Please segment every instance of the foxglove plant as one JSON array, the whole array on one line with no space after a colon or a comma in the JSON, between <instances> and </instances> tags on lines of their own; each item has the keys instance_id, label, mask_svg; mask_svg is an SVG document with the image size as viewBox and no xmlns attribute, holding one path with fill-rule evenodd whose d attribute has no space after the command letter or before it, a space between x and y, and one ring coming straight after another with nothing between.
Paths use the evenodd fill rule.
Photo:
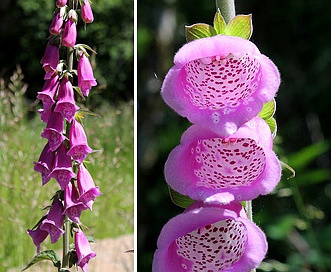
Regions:
<instances>
[{"instance_id":1,"label":"foxglove plant","mask_svg":"<svg viewBox=\"0 0 331 272\"><path fill-rule=\"evenodd\" d=\"M275 106L274 97L280 84L280 75L274 63L259 51L255 44L249 41L252 29L251 17L243 15L234 16L234 1L223 1L221 8L227 19L227 25L219 9L214 17L214 26L199 23L185 28L188 42L175 54L174 65L167 74L163 83L161 93L164 101L180 115L187 118L192 124L182 135L181 142L170 154L165 165L165 179L169 186L172 199L177 205L187 208L183 213L170 220L163 228L159 237L153 261L153 272L204 271L212 272L219 271L229 272L234 271L246 272L255 271L266 255L267 249L266 237L260 228L252 222L251 201L259 196L270 193L280 181L281 173L281 165L273 150L273 141L276 131L276 123L273 117Z\"/></svg>"},{"instance_id":2,"label":"foxglove plant","mask_svg":"<svg viewBox=\"0 0 331 272\"><path fill-rule=\"evenodd\" d=\"M93 86L97 85L92 68L89 62L87 50L93 51L89 46L82 44L76 44L77 36L78 13L80 12L84 23L91 23L94 19L89 1L77 0L71 0L67 1L57 0L55 15L49 28L50 36L44 55L40 61L45 72L45 83L37 98L42 101L43 108L39 110L42 121L46 123L46 128L41 132L41 137L47 140L38 161L34 162L34 170L41 173L42 185L46 186L53 178L57 183L60 189L53 196L51 205L45 208L46 212L35 226L27 231L37 248L37 254L24 270L39 261L44 259L51 260L58 271L68 271L72 265L80 266L83 271L87 272L88 263L90 259L97 255L90 248L88 240L82 230L83 226L80 220L81 213L87 209L92 210L92 206L96 197L101 194L99 187L95 185L92 177L84 165L84 161L89 153L93 151L88 145L85 131L81 121L87 111L81 112L75 98L75 91L77 91L77 97L87 96ZM55 251L47 250L40 252L41 244L49 235L52 243L56 243L63 235L63 256L62 263ZM74 70L73 63L74 54L77 56L78 67ZM69 249L70 237L74 237L74 249ZM73 79L77 75L78 86L73 86ZM66 50L66 56L60 55Z\"/></svg>"}]
</instances>

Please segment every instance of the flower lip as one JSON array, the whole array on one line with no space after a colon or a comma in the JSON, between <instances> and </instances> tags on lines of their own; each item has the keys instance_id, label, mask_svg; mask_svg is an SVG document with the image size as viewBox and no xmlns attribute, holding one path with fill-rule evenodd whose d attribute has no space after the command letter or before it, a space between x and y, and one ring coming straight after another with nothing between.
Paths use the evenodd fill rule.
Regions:
<instances>
[{"instance_id":1,"label":"flower lip","mask_svg":"<svg viewBox=\"0 0 331 272\"><path fill-rule=\"evenodd\" d=\"M222 136L226 137L259 113L264 103L270 101L277 91L280 83L280 77L277 68L266 56L262 55L254 44L247 40L238 37L220 36L199 39L186 44L176 54L174 60L175 65L170 69L162 85L162 96L165 102L183 117L187 117L190 122L207 127L211 127ZM231 123L235 129L229 130L225 127Z\"/></svg>"},{"instance_id":2,"label":"flower lip","mask_svg":"<svg viewBox=\"0 0 331 272\"><path fill-rule=\"evenodd\" d=\"M245 217L242 207L239 203L235 203L228 205L208 205L205 203L193 203L184 213L177 216L170 220L163 228L159 237L157 244L158 249L155 253L153 263L153 272L169 271L170 272L199 270L200 271L233 271L247 271L257 267L266 254L267 246L265 235L256 225Z\"/></svg>"},{"instance_id":3,"label":"flower lip","mask_svg":"<svg viewBox=\"0 0 331 272\"><path fill-rule=\"evenodd\" d=\"M267 124L261 118L257 117L240 128L231 138L225 139L212 131L204 129L196 125L191 126L183 135L181 140L181 144L171 152L165 165L165 178L170 187L181 194L187 195L193 199L198 200L223 203L227 203L233 200L240 201L251 200L262 194L263 195L271 192L280 180L281 170L280 164L270 145L272 138L270 130Z\"/></svg>"}]
</instances>

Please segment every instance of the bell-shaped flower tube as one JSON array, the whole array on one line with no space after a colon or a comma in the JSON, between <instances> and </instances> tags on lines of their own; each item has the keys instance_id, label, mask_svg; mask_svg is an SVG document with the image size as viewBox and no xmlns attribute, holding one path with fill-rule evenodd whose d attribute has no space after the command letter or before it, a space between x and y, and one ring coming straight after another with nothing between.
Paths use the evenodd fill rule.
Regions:
<instances>
[{"instance_id":1,"label":"bell-shaped flower tube","mask_svg":"<svg viewBox=\"0 0 331 272\"><path fill-rule=\"evenodd\" d=\"M161 272L216 271L228 272L233 271L248 272L258 266L264 258L267 250L267 242L264 234L252 221L248 220L240 204L235 202L227 205L210 205L200 202L195 202L181 214L170 220L163 228L158 239L157 245L157 249L154 255L152 272Z\"/></svg>"},{"instance_id":2,"label":"bell-shaped flower tube","mask_svg":"<svg viewBox=\"0 0 331 272\"><path fill-rule=\"evenodd\" d=\"M57 45L53 43L49 43L46 47L45 52L40 62L43 64L43 68L46 73L44 77L44 79L50 79L55 72L57 68L59 61L59 49Z\"/></svg>"},{"instance_id":3,"label":"bell-shaped flower tube","mask_svg":"<svg viewBox=\"0 0 331 272\"><path fill-rule=\"evenodd\" d=\"M92 86L96 86L97 84L96 80L95 80L93 72L92 67L88 58L84 53L82 53L79 58L77 67L78 85L81 90L81 91L84 96L88 96Z\"/></svg>"},{"instance_id":4,"label":"bell-shaped flower tube","mask_svg":"<svg viewBox=\"0 0 331 272\"><path fill-rule=\"evenodd\" d=\"M37 98L41 100L42 101L44 110L48 110L51 109L51 108L55 102L54 98L59 85L59 75L58 77L57 73L54 73L52 77L49 79L45 80L45 82L41 92L38 92Z\"/></svg>"},{"instance_id":5,"label":"bell-shaped flower tube","mask_svg":"<svg viewBox=\"0 0 331 272\"><path fill-rule=\"evenodd\" d=\"M212 37L198 39L184 45L176 54L174 60L174 65L169 71L163 83L162 90L162 97L167 104L183 117L187 117L190 122L211 128L224 137L234 133L238 128L258 114L262 108L264 102L270 101L275 95L280 84L280 75L274 63L259 51L253 43L245 39L237 37L220 35Z\"/></svg>"},{"instance_id":6,"label":"bell-shaped flower tube","mask_svg":"<svg viewBox=\"0 0 331 272\"><path fill-rule=\"evenodd\" d=\"M42 179L42 185L45 185L51 178L49 175L53 169L54 168L55 152L50 149L49 143L47 143L44 148L39 158L38 162L34 162L34 170L41 173Z\"/></svg>"},{"instance_id":7,"label":"bell-shaped flower tube","mask_svg":"<svg viewBox=\"0 0 331 272\"><path fill-rule=\"evenodd\" d=\"M98 186L96 187L95 185L92 177L88 171L83 164L79 164L79 169L77 175L77 184L80 195L79 199L77 200L82 202L91 210L92 210L92 206L94 202L95 197L99 196L102 194L101 193Z\"/></svg>"},{"instance_id":8,"label":"bell-shaped flower tube","mask_svg":"<svg viewBox=\"0 0 331 272\"><path fill-rule=\"evenodd\" d=\"M48 139L49 145L52 151L55 151L61 144L64 141L65 137L63 134L64 122L63 118L61 114L53 111L51 111L48 120L46 127L41 134L41 137Z\"/></svg>"},{"instance_id":9,"label":"bell-shaped flower tube","mask_svg":"<svg viewBox=\"0 0 331 272\"><path fill-rule=\"evenodd\" d=\"M68 19L66 23L65 24L62 36L62 45L68 47L72 47L76 44L77 34L77 25L76 27L77 16L76 12L74 10L70 10L68 13Z\"/></svg>"},{"instance_id":10,"label":"bell-shaped flower tube","mask_svg":"<svg viewBox=\"0 0 331 272\"><path fill-rule=\"evenodd\" d=\"M65 189L65 209L63 214L66 214L70 220L79 224L81 223L80 221L80 217L82 212L87 209L87 206L83 203L79 201L78 200L79 195L78 194L77 188L70 182L69 182Z\"/></svg>"},{"instance_id":11,"label":"bell-shaped flower tube","mask_svg":"<svg viewBox=\"0 0 331 272\"><path fill-rule=\"evenodd\" d=\"M49 30L50 34L57 36L58 35L61 33L63 24L63 12L61 12L61 8L56 14L53 19L50 26Z\"/></svg>"},{"instance_id":12,"label":"bell-shaped flower tube","mask_svg":"<svg viewBox=\"0 0 331 272\"><path fill-rule=\"evenodd\" d=\"M59 8L63 7L67 4L67 0L56 0L56 6Z\"/></svg>"},{"instance_id":13,"label":"bell-shaped flower tube","mask_svg":"<svg viewBox=\"0 0 331 272\"><path fill-rule=\"evenodd\" d=\"M69 182L70 182L70 180L76 176L74 172L72 170L72 164L71 157L67 155L67 149L65 144L62 144L58 150L58 151L55 158L55 163L53 171L51 172L49 176L56 179L60 186L62 190L64 190Z\"/></svg>"},{"instance_id":14,"label":"bell-shaped flower tube","mask_svg":"<svg viewBox=\"0 0 331 272\"><path fill-rule=\"evenodd\" d=\"M58 95L58 101L55 108L54 109L55 112L58 112L62 114L63 118L64 118L69 122L71 123L74 117L76 112L79 108L75 103L74 94L73 88L71 83L65 75L61 81L59 90Z\"/></svg>"},{"instance_id":15,"label":"bell-shaped flower tube","mask_svg":"<svg viewBox=\"0 0 331 272\"><path fill-rule=\"evenodd\" d=\"M191 126L183 135L181 139L181 144L171 152L165 165L165 178L170 187L181 194L186 195L196 200L200 200L209 202L228 203L234 200L239 201L251 200L260 195L264 195L269 193L273 190L280 180L281 174L281 167L278 159L272 149L272 137L270 129L264 120L258 117L255 117L244 125L234 134L227 138L222 138L216 133L210 130L204 129L197 125Z\"/></svg>"},{"instance_id":16,"label":"bell-shaped flower tube","mask_svg":"<svg viewBox=\"0 0 331 272\"><path fill-rule=\"evenodd\" d=\"M38 254L40 251L40 244L47 238L48 234L48 232L41 229L40 228L40 224L36 229L30 230L32 229L28 229L27 232L32 239L37 249L36 250Z\"/></svg>"},{"instance_id":17,"label":"bell-shaped flower tube","mask_svg":"<svg viewBox=\"0 0 331 272\"><path fill-rule=\"evenodd\" d=\"M90 2L88 1L90 0L83 0L81 8L81 14L82 20L86 23L92 23L94 19L94 18Z\"/></svg>"},{"instance_id":18,"label":"bell-shaped flower tube","mask_svg":"<svg viewBox=\"0 0 331 272\"><path fill-rule=\"evenodd\" d=\"M60 200L58 199L53 202L53 203L48 214L46 219L43 220L40 226L40 229L46 231L49 233L51 240L52 243L56 243L64 232L66 232L62 229L63 219L63 214L62 216L63 210L63 206Z\"/></svg>"},{"instance_id":19,"label":"bell-shaped flower tube","mask_svg":"<svg viewBox=\"0 0 331 272\"><path fill-rule=\"evenodd\" d=\"M74 119L71 126L69 135L70 143L70 150L68 151L68 155L72 156L74 160L78 161L80 163L86 158L87 154L91 153L93 150L88 146L87 139L84 129L80 123Z\"/></svg>"},{"instance_id":20,"label":"bell-shaped flower tube","mask_svg":"<svg viewBox=\"0 0 331 272\"><path fill-rule=\"evenodd\" d=\"M80 266L83 271L83 272L87 272L88 270L88 262L97 255L96 254L96 253L92 251L92 250L88 241L88 240L83 231L79 230L75 234L75 247L77 255L78 260L76 265Z\"/></svg>"}]
</instances>

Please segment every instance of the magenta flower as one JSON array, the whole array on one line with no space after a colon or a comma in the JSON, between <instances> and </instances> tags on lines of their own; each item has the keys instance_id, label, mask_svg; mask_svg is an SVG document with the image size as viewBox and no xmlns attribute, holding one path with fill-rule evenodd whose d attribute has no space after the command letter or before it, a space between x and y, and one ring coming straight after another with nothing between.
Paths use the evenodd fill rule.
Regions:
<instances>
[{"instance_id":1,"label":"magenta flower","mask_svg":"<svg viewBox=\"0 0 331 272\"><path fill-rule=\"evenodd\" d=\"M88 268L88 262L97 255L96 254L96 253L92 251L92 250L88 241L84 233L80 230L77 230L79 231L75 233L75 247L77 255L78 260L76 265L80 266L83 271L83 272L87 272Z\"/></svg>"},{"instance_id":2,"label":"magenta flower","mask_svg":"<svg viewBox=\"0 0 331 272\"><path fill-rule=\"evenodd\" d=\"M90 2L88 1L90 0L83 0L83 2L81 8L81 14L82 20L86 23L92 23L94 19L94 18Z\"/></svg>"},{"instance_id":3,"label":"magenta flower","mask_svg":"<svg viewBox=\"0 0 331 272\"><path fill-rule=\"evenodd\" d=\"M275 95L280 83L280 75L275 65L265 56L260 53L258 49L252 42L238 37L218 35L217 36L195 40L184 45L175 56L174 61L175 65L167 74L162 87L162 95L166 103L182 116L187 117L190 122L211 128L224 137L234 133L240 126L258 114L262 108L264 102L270 101Z\"/></svg>"},{"instance_id":4,"label":"magenta flower","mask_svg":"<svg viewBox=\"0 0 331 272\"><path fill-rule=\"evenodd\" d=\"M65 118L68 122L72 122L76 112L79 108L75 103L74 94L73 88L71 83L66 76L64 76L60 84L60 86L58 94L58 101L55 108L54 109L55 112L58 112L62 114L63 118Z\"/></svg>"},{"instance_id":5,"label":"magenta flower","mask_svg":"<svg viewBox=\"0 0 331 272\"><path fill-rule=\"evenodd\" d=\"M92 86L96 86L98 84L97 83L94 77L92 68L88 58L84 53L82 53L80 59L79 59L77 67L78 85L82 92L84 96L88 96L90 90Z\"/></svg>"},{"instance_id":6,"label":"magenta flower","mask_svg":"<svg viewBox=\"0 0 331 272\"><path fill-rule=\"evenodd\" d=\"M64 232L65 232L62 228L63 221L63 217L62 213L63 211L63 207L61 201L58 199L53 202L53 203L48 214L46 219L43 220L40 226L40 229L45 231L50 234L51 241L52 243L56 243Z\"/></svg>"},{"instance_id":7,"label":"magenta flower","mask_svg":"<svg viewBox=\"0 0 331 272\"><path fill-rule=\"evenodd\" d=\"M99 196L102 194L101 193L98 186L96 187L92 178L92 177L88 171L84 166L83 164L80 164L77 176L77 184L80 195L79 199L77 200L82 202L91 210L92 210L92 206L94 202L95 197Z\"/></svg>"},{"instance_id":8,"label":"magenta flower","mask_svg":"<svg viewBox=\"0 0 331 272\"><path fill-rule=\"evenodd\" d=\"M58 46L52 43L49 43L46 48L44 55L41 60L40 62L43 64L43 69L44 69L46 73L44 79L50 79L51 77L55 72L57 68L57 66L59 62L59 51Z\"/></svg>"},{"instance_id":9,"label":"magenta flower","mask_svg":"<svg viewBox=\"0 0 331 272\"><path fill-rule=\"evenodd\" d=\"M191 126L183 135L181 139L181 144L171 152L165 165L165 178L170 187L182 194L187 195L193 199L211 202L228 203L234 200L241 201L255 199L259 194L264 195L270 193L280 181L281 171L280 163L272 149L272 136L269 128L265 121L258 117L256 117L244 125L234 134L227 138L223 138L214 132L203 128L197 125Z\"/></svg>"},{"instance_id":10,"label":"magenta flower","mask_svg":"<svg viewBox=\"0 0 331 272\"><path fill-rule=\"evenodd\" d=\"M65 25L62 37L62 45L68 47L72 47L75 45L77 37L77 30L76 26L77 16L75 11L74 10L70 10L68 14L69 18Z\"/></svg>"},{"instance_id":11,"label":"magenta flower","mask_svg":"<svg viewBox=\"0 0 331 272\"><path fill-rule=\"evenodd\" d=\"M52 108L46 109L46 111L43 107L42 109L38 109L38 114L39 112L42 121L46 123L47 123L52 112Z\"/></svg>"},{"instance_id":12,"label":"magenta flower","mask_svg":"<svg viewBox=\"0 0 331 272\"><path fill-rule=\"evenodd\" d=\"M67 154L70 156L72 156L74 160L78 161L79 163L83 162L87 155L88 154L92 152L93 150L88 146L87 139L85 132L82 126L79 122L74 119L71 126L69 135L70 143L70 149Z\"/></svg>"},{"instance_id":13,"label":"magenta flower","mask_svg":"<svg viewBox=\"0 0 331 272\"><path fill-rule=\"evenodd\" d=\"M64 141L65 137L63 134L64 122L63 118L61 114L54 111L50 113L46 127L41 134L42 137L48 139L51 150L54 151L60 146L63 141Z\"/></svg>"},{"instance_id":14,"label":"magenta flower","mask_svg":"<svg viewBox=\"0 0 331 272\"><path fill-rule=\"evenodd\" d=\"M52 172L51 172L49 176L56 179L60 186L62 190L64 190L69 182L70 182L70 180L76 176L72 170L72 164L71 157L67 155L67 149L65 144L62 144L58 150L57 155L56 153L54 168Z\"/></svg>"},{"instance_id":15,"label":"magenta flower","mask_svg":"<svg viewBox=\"0 0 331 272\"><path fill-rule=\"evenodd\" d=\"M28 229L27 232L33 240L34 243L37 248L37 253L41 252L40 251L40 244L47 238L48 234L48 232L40 229L40 225L34 230L32 230Z\"/></svg>"},{"instance_id":16,"label":"magenta flower","mask_svg":"<svg viewBox=\"0 0 331 272\"><path fill-rule=\"evenodd\" d=\"M42 152L38 161L39 162L34 162L34 170L41 173L42 179L42 185L45 185L51 178L49 175L53 169L54 165L55 154L54 151L52 151L49 145L49 143L47 143L44 148Z\"/></svg>"},{"instance_id":17,"label":"magenta flower","mask_svg":"<svg viewBox=\"0 0 331 272\"><path fill-rule=\"evenodd\" d=\"M67 0L56 0L56 6L59 8L63 7L67 4Z\"/></svg>"},{"instance_id":18,"label":"magenta flower","mask_svg":"<svg viewBox=\"0 0 331 272\"><path fill-rule=\"evenodd\" d=\"M87 209L87 206L78 200L79 195L78 194L77 188L70 182L69 182L65 189L65 203L66 207L63 213L67 215L69 219L73 220L72 221L80 224L81 223L79 218L80 218L82 211Z\"/></svg>"},{"instance_id":19,"label":"magenta flower","mask_svg":"<svg viewBox=\"0 0 331 272\"><path fill-rule=\"evenodd\" d=\"M38 92L37 98L41 100L43 104L43 108L46 110L50 109L53 105L55 102L54 97L57 91L57 89L59 85L59 77L57 73L55 73L50 77L52 78L47 79L45 82L41 92Z\"/></svg>"},{"instance_id":20,"label":"magenta flower","mask_svg":"<svg viewBox=\"0 0 331 272\"><path fill-rule=\"evenodd\" d=\"M230 205L209 205L201 203L193 203L184 213L177 216L170 220L163 228L157 242L157 249L154 256L152 272L159 272L212 271L228 272L233 271L248 272L252 269L256 268L264 258L267 250L267 242L264 234L254 223L247 219L244 211L239 203L234 203Z\"/></svg>"},{"instance_id":21,"label":"magenta flower","mask_svg":"<svg viewBox=\"0 0 331 272\"><path fill-rule=\"evenodd\" d=\"M57 36L58 35L61 33L63 24L63 17L60 11L55 15L55 16L52 21L49 30L50 34Z\"/></svg>"}]
</instances>

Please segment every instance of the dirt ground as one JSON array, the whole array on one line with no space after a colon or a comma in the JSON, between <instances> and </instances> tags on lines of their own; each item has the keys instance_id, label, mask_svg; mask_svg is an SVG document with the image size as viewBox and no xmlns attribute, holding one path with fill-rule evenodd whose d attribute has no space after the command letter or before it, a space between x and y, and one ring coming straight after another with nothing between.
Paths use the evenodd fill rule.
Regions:
<instances>
[{"instance_id":1,"label":"dirt ground","mask_svg":"<svg viewBox=\"0 0 331 272\"><path fill-rule=\"evenodd\" d=\"M88 272L134 272L134 253L126 253L125 251L129 250L133 250L134 246L134 239L133 235L125 235L114 239L105 239L96 242L98 243L91 244L92 249L96 252L97 256L89 262ZM53 272L57 270L54 267L51 262L43 261L27 269L26 272ZM71 271L73 272L79 271L83 271L79 268L72 268ZM16 272L21 271L20 269L14 269L7 272Z\"/></svg>"}]
</instances>

